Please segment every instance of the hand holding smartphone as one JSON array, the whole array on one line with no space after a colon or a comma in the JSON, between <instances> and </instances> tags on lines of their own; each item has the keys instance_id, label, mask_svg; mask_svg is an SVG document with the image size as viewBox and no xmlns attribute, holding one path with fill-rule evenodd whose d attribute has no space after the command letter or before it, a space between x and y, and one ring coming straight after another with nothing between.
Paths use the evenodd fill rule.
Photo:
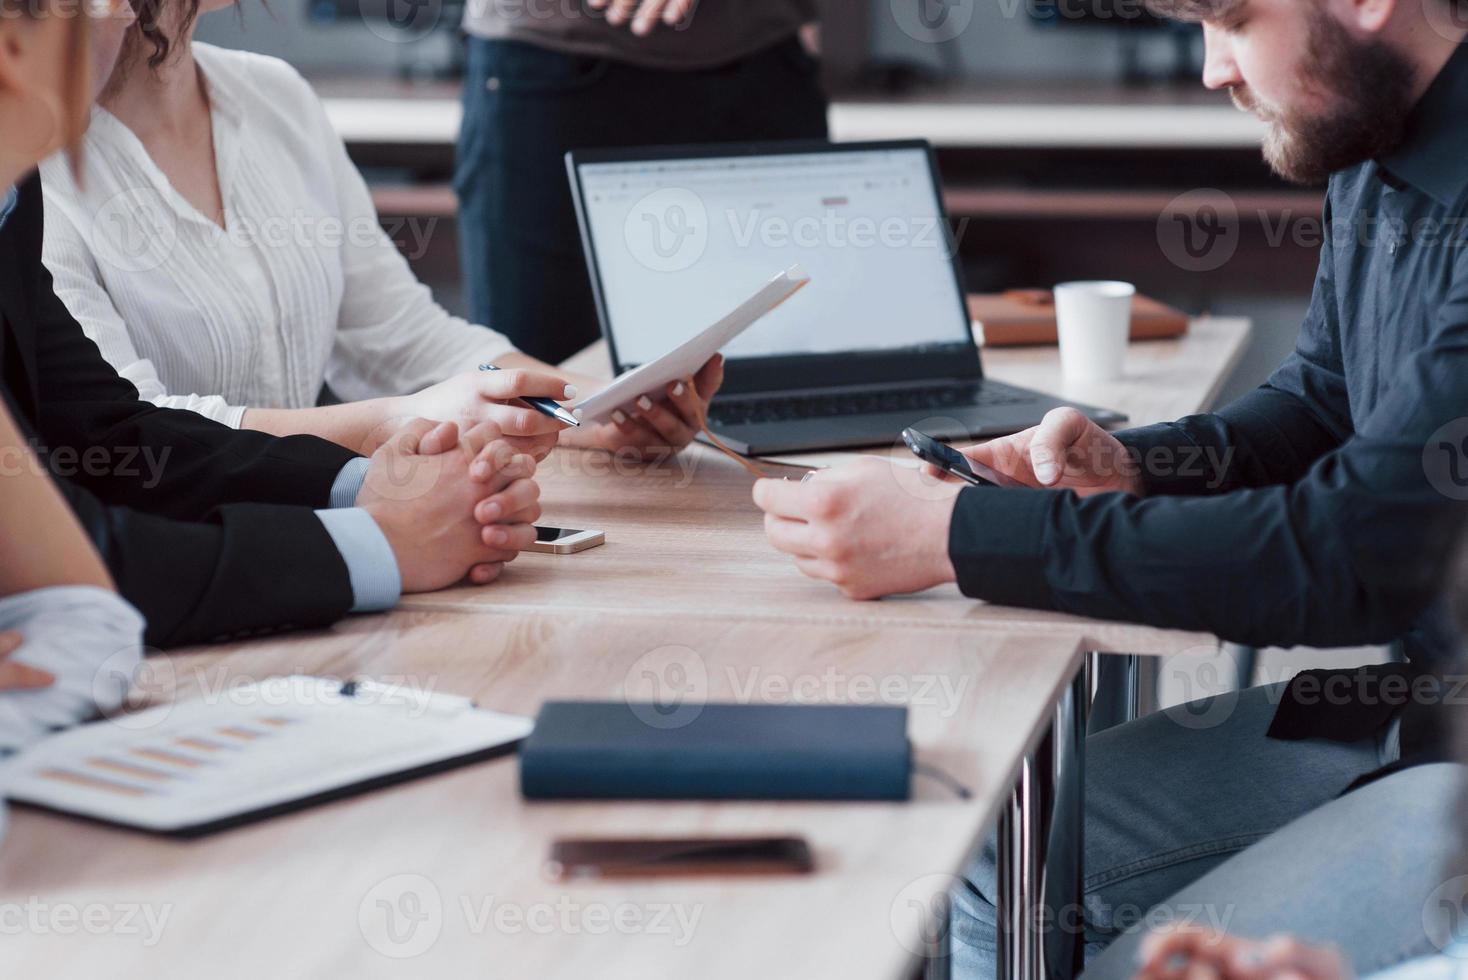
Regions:
<instances>
[{"instance_id":1,"label":"hand holding smartphone","mask_svg":"<svg viewBox=\"0 0 1468 980\"><path fill-rule=\"evenodd\" d=\"M986 466L972 461L954 449L913 428L905 428L902 433L902 438L910 450L921 459L943 471L973 486L1016 486L1018 482L1002 476Z\"/></svg>"}]
</instances>

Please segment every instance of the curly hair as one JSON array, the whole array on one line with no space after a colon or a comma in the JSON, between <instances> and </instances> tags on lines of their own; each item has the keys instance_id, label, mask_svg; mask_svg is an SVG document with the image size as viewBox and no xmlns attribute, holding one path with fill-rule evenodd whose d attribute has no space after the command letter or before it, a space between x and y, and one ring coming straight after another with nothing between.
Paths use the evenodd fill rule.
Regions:
<instances>
[{"instance_id":1,"label":"curly hair","mask_svg":"<svg viewBox=\"0 0 1468 980\"><path fill-rule=\"evenodd\" d=\"M167 61L173 47L173 38L162 23L172 11L181 9L182 15L175 23L167 26L176 34L186 33L198 15L200 0L181 0L177 6L173 0L129 0L136 16L136 22L129 32L124 51L124 60L131 62L144 44L151 49L146 58L146 63L150 69L156 69Z\"/></svg>"}]
</instances>

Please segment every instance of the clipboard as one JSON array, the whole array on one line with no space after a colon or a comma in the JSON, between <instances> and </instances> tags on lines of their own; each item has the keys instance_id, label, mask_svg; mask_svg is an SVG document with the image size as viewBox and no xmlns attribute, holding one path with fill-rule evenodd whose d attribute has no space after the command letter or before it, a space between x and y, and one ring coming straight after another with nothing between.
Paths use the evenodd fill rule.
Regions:
<instances>
[{"instance_id":1,"label":"clipboard","mask_svg":"<svg viewBox=\"0 0 1468 980\"><path fill-rule=\"evenodd\" d=\"M765 316L772 312L812 280L798 263L774 276L755 294L724 317L664 355L621 375L606 388L588 397L572 409L582 422L599 422L607 420L616 409L624 409L643 395L660 399L665 386L695 373L716 353Z\"/></svg>"},{"instance_id":2,"label":"clipboard","mask_svg":"<svg viewBox=\"0 0 1468 980\"><path fill-rule=\"evenodd\" d=\"M534 727L529 718L480 710L468 699L370 683L289 675L239 687L177 704L168 704L81 726L44 739L0 765L0 785L12 802L149 833L180 838L198 837L513 752Z\"/></svg>"}]
</instances>

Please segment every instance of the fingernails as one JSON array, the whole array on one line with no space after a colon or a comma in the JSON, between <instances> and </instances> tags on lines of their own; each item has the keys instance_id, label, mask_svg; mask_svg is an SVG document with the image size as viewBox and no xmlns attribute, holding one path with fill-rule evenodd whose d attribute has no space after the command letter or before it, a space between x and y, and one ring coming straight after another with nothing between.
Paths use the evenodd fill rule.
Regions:
<instances>
[{"instance_id":1,"label":"fingernails","mask_svg":"<svg viewBox=\"0 0 1468 980\"><path fill-rule=\"evenodd\" d=\"M495 521L502 514L502 505L498 503L490 503L483 508L484 521Z\"/></svg>"},{"instance_id":2,"label":"fingernails","mask_svg":"<svg viewBox=\"0 0 1468 980\"><path fill-rule=\"evenodd\" d=\"M480 479L487 479L491 474L491 468L489 464L482 461L475 463L470 474L475 478Z\"/></svg>"},{"instance_id":3,"label":"fingernails","mask_svg":"<svg viewBox=\"0 0 1468 980\"><path fill-rule=\"evenodd\" d=\"M563 399L569 400L575 398L578 393L577 387L573 385L567 384L564 388L564 392Z\"/></svg>"},{"instance_id":4,"label":"fingernails","mask_svg":"<svg viewBox=\"0 0 1468 980\"><path fill-rule=\"evenodd\" d=\"M685 390L685 385L681 382L676 383L672 391L672 395L676 397L682 395Z\"/></svg>"},{"instance_id":5,"label":"fingernails","mask_svg":"<svg viewBox=\"0 0 1468 980\"><path fill-rule=\"evenodd\" d=\"M1045 484L1053 482L1058 478L1059 472L1054 460L1048 451L1041 450L1031 453L1031 462L1033 471L1038 481Z\"/></svg>"},{"instance_id":6,"label":"fingernails","mask_svg":"<svg viewBox=\"0 0 1468 980\"><path fill-rule=\"evenodd\" d=\"M611 415L611 419L618 424L624 424L627 420L626 414L619 410L614 410Z\"/></svg>"},{"instance_id":7,"label":"fingernails","mask_svg":"<svg viewBox=\"0 0 1468 980\"><path fill-rule=\"evenodd\" d=\"M645 411L651 410L652 406L651 400L645 395L636 400L638 407Z\"/></svg>"}]
</instances>

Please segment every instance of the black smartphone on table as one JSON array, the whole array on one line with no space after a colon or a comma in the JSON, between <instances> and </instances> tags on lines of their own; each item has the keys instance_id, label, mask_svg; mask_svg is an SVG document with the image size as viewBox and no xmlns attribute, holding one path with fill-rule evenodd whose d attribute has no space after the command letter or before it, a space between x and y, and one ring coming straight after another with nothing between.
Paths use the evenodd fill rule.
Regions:
<instances>
[{"instance_id":1,"label":"black smartphone on table","mask_svg":"<svg viewBox=\"0 0 1468 980\"><path fill-rule=\"evenodd\" d=\"M653 838L607 839L563 839L554 841L545 871L552 879L564 881L588 878L629 878L646 877L805 874L814 870L814 860L808 844L802 837L771 837L662 839Z\"/></svg>"}]
</instances>

